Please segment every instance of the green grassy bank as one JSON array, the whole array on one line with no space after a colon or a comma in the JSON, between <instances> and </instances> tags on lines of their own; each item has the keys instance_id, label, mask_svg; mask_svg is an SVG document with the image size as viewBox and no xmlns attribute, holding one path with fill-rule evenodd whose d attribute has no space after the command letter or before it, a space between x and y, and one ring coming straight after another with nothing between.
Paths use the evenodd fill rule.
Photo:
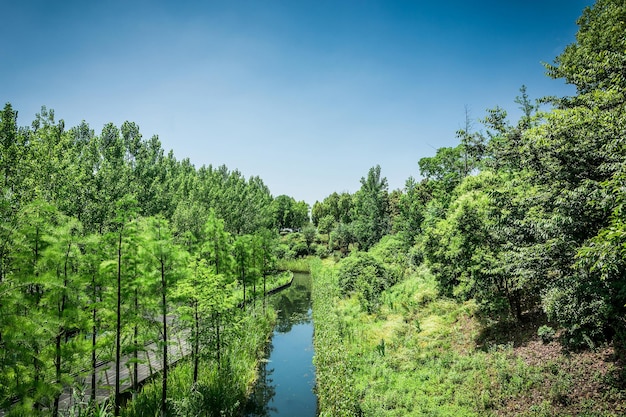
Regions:
<instances>
[{"instance_id":1,"label":"green grassy bank","mask_svg":"<svg viewBox=\"0 0 626 417\"><path fill-rule=\"evenodd\" d=\"M434 278L427 269L422 267L408 273L404 279L381 294L379 310L371 315L364 311L357 296L341 297L336 265L317 262L312 265L313 287L313 314L315 326L315 360L320 417L361 416L381 417L388 416L617 416L626 413L624 389L612 378L617 371L615 362L611 362L609 347L593 351L564 353L556 341L541 342L533 329L520 339L521 329L494 329L478 319L473 302L462 303L439 296Z\"/></svg>"}]
</instances>

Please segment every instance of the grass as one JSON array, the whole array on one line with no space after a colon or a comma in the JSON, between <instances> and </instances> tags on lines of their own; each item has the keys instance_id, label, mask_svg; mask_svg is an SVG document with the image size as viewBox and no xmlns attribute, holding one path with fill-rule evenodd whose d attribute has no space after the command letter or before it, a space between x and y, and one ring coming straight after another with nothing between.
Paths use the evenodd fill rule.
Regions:
<instances>
[{"instance_id":1,"label":"grass","mask_svg":"<svg viewBox=\"0 0 626 417\"><path fill-rule=\"evenodd\" d=\"M262 355L276 319L276 313L269 307L264 313L261 308L242 318L237 331L231 333L229 340L225 340L224 360L220 370L214 360L205 357L201 363L198 383L194 385L192 379L192 365L185 360L170 370L168 381L168 403L170 416L213 416L220 417L237 416L242 405L247 398L256 379L258 362ZM122 412L124 417L151 417L160 415L161 383L158 377L152 382L147 384L137 396Z\"/></svg>"},{"instance_id":2,"label":"grass","mask_svg":"<svg viewBox=\"0 0 626 417\"><path fill-rule=\"evenodd\" d=\"M305 257L307 258L287 259L279 259L277 262L277 269L282 271L303 272L310 272L310 263L317 258L311 257Z\"/></svg>"},{"instance_id":3,"label":"grass","mask_svg":"<svg viewBox=\"0 0 626 417\"><path fill-rule=\"evenodd\" d=\"M272 275L266 276L266 293L281 287L289 283L293 277L293 273L290 271L285 271ZM246 304L253 299L263 299L263 283L262 279L256 284L256 292L254 292L254 286L250 285L247 285L246 290ZM243 287L240 286L235 289L235 297L240 303L243 299Z\"/></svg>"},{"instance_id":4,"label":"grass","mask_svg":"<svg viewBox=\"0 0 626 417\"><path fill-rule=\"evenodd\" d=\"M545 344L534 331L535 340L526 340L523 344L506 343L498 344L495 336L488 345L481 338L484 332L483 323L476 316L477 308L473 302L462 303L438 296L435 279L425 267L418 268L404 280L381 294L381 308L374 314L364 313L356 298L340 298L334 266L318 262L312 264L315 335L315 359L320 416L500 416L561 416L574 415L605 416L620 415L613 410L626 410L626 392L618 389L611 391L604 381L611 372L604 353L594 352L583 354L564 354L556 342Z\"/></svg>"}]
</instances>

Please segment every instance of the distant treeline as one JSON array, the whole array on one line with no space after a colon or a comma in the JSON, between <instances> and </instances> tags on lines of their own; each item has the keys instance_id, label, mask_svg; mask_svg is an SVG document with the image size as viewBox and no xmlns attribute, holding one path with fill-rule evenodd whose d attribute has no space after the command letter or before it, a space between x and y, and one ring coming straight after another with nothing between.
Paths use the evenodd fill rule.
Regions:
<instances>
[{"instance_id":1,"label":"distant treeline","mask_svg":"<svg viewBox=\"0 0 626 417\"><path fill-rule=\"evenodd\" d=\"M11 408L13 413L47 411L57 416L62 388L75 385L75 376L93 378L91 397L95 398L97 384L96 365L102 361L114 361L117 374L121 356L138 354L149 341L161 340L162 361L167 362L167 342L171 340L170 317L176 317L178 329L188 328L189 345L193 346L194 382L198 379L198 360L202 358L228 370L229 358L222 358L223 345L234 338L242 318L231 308L251 294L249 288L265 288L265 277L273 270L279 228L299 228L308 223L308 205L285 195L274 198L259 177L244 178L238 170L230 171L225 166L196 168L186 159L178 162L170 151L166 156L156 136L144 141L137 125L126 121L120 128L108 123L97 136L86 123L66 130L63 120L56 121L54 111L43 108L29 127L19 127L16 111L7 103L0 115L0 408ZM167 404L167 370L162 373L162 410ZM115 414L119 413L119 395L115 395Z\"/></svg>"}]
</instances>

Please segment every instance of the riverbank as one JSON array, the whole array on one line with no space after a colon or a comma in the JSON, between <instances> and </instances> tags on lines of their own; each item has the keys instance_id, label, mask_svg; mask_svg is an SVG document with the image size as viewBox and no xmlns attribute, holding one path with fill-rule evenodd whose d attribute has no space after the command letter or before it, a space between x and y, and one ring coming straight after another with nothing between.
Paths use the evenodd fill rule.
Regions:
<instances>
[{"instance_id":1,"label":"riverbank","mask_svg":"<svg viewBox=\"0 0 626 417\"><path fill-rule=\"evenodd\" d=\"M192 380L193 368L189 360L183 360L170 370L169 377L168 397L172 405L172 415L183 416L193 415L210 416L239 416L242 404L245 404L258 377L257 370L278 319L277 311L270 305L264 307L262 302L256 303L251 301L263 298L262 286L254 293L251 287L249 295L255 298L247 298L253 304L248 304L245 310L236 310L242 316L236 324L236 328L224 333L225 351L223 357L227 359L220 370L212 358L201 358L199 378L195 385ZM158 413L161 394L161 385L157 382L151 382L146 384L135 398L123 411L123 416L136 417ZM268 296L289 287L293 281L293 273L287 272L268 277L266 283ZM243 297L243 289L238 296Z\"/></svg>"},{"instance_id":2,"label":"riverbank","mask_svg":"<svg viewBox=\"0 0 626 417\"><path fill-rule=\"evenodd\" d=\"M201 357L197 384L193 382L193 366L189 360L183 360L169 371L168 399L172 416L237 416L241 404L246 400L250 386L254 383L259 359L263 354L268 340L276 321L276 312L271 308L264 308L260 305L253 309L248 309L248 314L242 315L233 328L225 330L223 334L224 351L221 367L211 358ZM123 410L122 415L126 417L137 417L158 415L161 395L161 383L155 382L146 384L141 391Z\"/></svg>"},{"instance_id":3,"label":"riverbank","mask_svg":"<svg viewBox=\"0 0 626 417\"><path fill-rule=\"evenodd\" d=\"M374 314L364 313L357 297L340 297L335 265L317 263L312 267L317 387L321 417L335 417L359 415L372 417L437 415L442 416L612 416L624 414L626 407L626 393L619 380L620 365L610 346L582 352L565 352L555 339L542 341L537 334L538 323L504 329L495 329L479 319L476 306L472 302L462 303L439 296L434 278L424 266L410 272L405 279L382 293L380 309Z\"/></svg>"}]
</instances>

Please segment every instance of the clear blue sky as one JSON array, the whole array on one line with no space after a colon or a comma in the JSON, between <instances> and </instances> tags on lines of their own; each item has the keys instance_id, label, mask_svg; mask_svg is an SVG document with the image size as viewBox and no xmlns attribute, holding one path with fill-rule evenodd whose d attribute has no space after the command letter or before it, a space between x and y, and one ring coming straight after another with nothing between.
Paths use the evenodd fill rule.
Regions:
<instances>
[{"instance_id":1,"label":"clear blue sky","mask_svg":"<svg viewBox=\"0 0 626 417\"><path fill-rule=\"evenodd\" d=\"M106 122L136 121L146 139L157 134L167 152L171 148L178 159L189 158L196 166L225 164L231 169L238 169L246 176L259 175L275 195L286 194L311 204L335 191L356 191L369 168L379 163L391 189L402 188L408 176L419 177L418 159L434 155L436 148L456 145L455 131L464 125L466 105L474 121L483 117L486 109L501 105L516 119L519 114L513 101L523 83L532 97L573 94L573 87L546 77L541 62L550 62L575 38L577 17L592 0L424 1L235 0L150 2L116 1L23 1L2 1L0 72L0 99L19 111L19 124L27 125L44 104L70 127L85 119L98 134Z\"/></svg>"}]
</instances>

